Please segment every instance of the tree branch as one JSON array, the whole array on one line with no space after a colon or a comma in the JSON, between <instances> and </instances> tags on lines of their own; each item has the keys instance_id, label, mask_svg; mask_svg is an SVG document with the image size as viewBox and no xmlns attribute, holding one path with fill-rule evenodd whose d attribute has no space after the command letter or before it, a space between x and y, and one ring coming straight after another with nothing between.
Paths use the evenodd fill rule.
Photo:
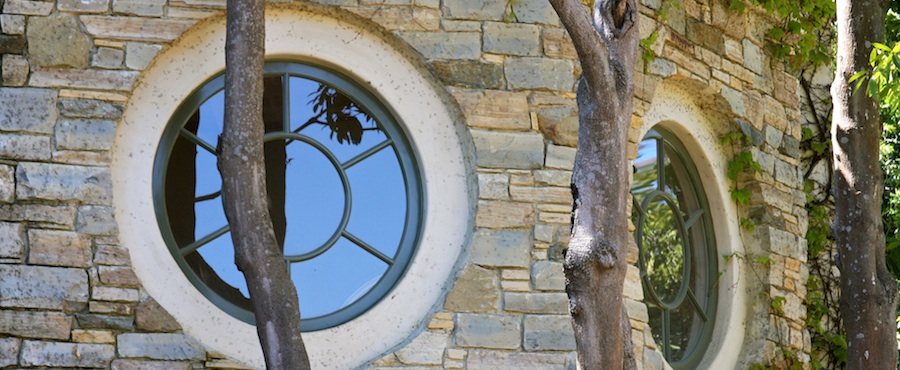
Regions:
<instances>
[{"instance_id":1,"label":"tree branch","mask_svg":"<svg viewBox=\"0 0 900 370\"><path fill-rule=\"evenodd\" d=\"M584 78L588 81L603 81L610 78L609 57L609 51L605 42L601 39L583 5L577 0L549 0L559 16L562 23L571 37L582 66ZM595 93L611 95L613 84L606 84L606 86L590 86ZM596 91L602 87L605 91Z\"/></svg>"}]
</instances>

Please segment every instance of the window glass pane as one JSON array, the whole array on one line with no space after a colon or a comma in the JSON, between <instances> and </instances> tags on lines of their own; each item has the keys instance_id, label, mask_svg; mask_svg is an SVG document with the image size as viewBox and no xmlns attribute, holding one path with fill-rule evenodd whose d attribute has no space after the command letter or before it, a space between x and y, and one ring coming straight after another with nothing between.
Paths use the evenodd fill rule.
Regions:
<instances>
[{"instance_id":1,"label":"window glass pane","mask_svg":"<svg viewBox=\"0 0 900 370\"><path fill-rule=\"evenodd\" d=\"M231 241L231 237L230 233L226 233L218 238L197 250L197 253L201 256L203 260L212 270L201 269L198 273L201 279L210 282L214 280L208 274L214 272L217 278L227 284L222 286L214 286L213 288L220 292L230 289L237 289L241 295L245 299L249 297L249 292L242 272L240 272L235 264L234 250Z\"/></svg>"},{"instance_id":2,"label":"window glass pane","mask_svg":"<svg viewBox=\"0 0 900 370\"><path fill-rule=\"evenodd\" d=\"M635 172L633 177L632 192L635 194L644 194L657 188L658 164L657 141L654 139L645 139L640 143L637 157L633 163Z\"/></svg>"},{"instance_id":3,"label":"window glass pane","mask_svg":"<svg viewBox=\"0 0 900 370\"><path fill-rule=\"evenodd\" d=\"M200 121L199 128L196 133L204 141L215 147L218 141L218 136L222 131L224 120L224 90L220 90L200 106Z\"/></svg>"},{"instance_id":4,"label":"window glass pane","mask_svg":"<svg viewBox=\"0 0 900 370\"><path fill-rule=\"evenodd\" d=\"M374 286L387 269L387 265L345 238L341 238L333 247L323 254L311 260L291 264L291 276L295 282L301 304L300 308L302 316L306 318L316 317L336 311L354 302Z\"/></svg>"},{"instance_id":5,"label":"window glass pane","mask_svg":"<svg viewBox=\"0 0 900 370\"><path fill-rule=\"evenodd\" d=\"M374 119L351 98L335 89L311 80L293 76L290 80L291 120L291 130L296 131L313 138L327 147L333 152L340 162L344 162L385 140L386 137L379 128Z\"/></svg>"},{"instance_id":6,"label":"window glass pane","mask_svg":"<svg viewBox=\"0 0 900 370\"><path fill-rule=\"evenodd\" d=\"M388 256L394 257L401 239L406 219L406 192L403 176L396 155L390 147L382 150L356 165L350 168L347 172L353 191L353 210L348 227L348 231Z\"/></svg>"},{"instance_id":7,"label":"window glass pane","mask_svg":"<svg viewBox=\"0 0 900 370\"><path fill-rule=\"evenodd\" d=\"M683 245L672 207L663 198L658 198L649 204L645 210L643 224L643 239L645 271L651 282L651 287L656 293L662 302L672 302L677 296L682 284L684 261L684 254Z\"/></svg>"},{"instance_id":8,"label":"window glass pane","mask_svg":"<svg viewBox=\"0 0 900 370\"><path fill-rule=\"evenodd\" d=\"M323 245L339 228L342 219L345 202L343 185L336 168L321 151L306 143L299 141L292 141L286 146L287 162L285 174L286 189L284 210L287 223L285 242L285 255L294 255L309 252Z\"/></svg>"}]
</instances>

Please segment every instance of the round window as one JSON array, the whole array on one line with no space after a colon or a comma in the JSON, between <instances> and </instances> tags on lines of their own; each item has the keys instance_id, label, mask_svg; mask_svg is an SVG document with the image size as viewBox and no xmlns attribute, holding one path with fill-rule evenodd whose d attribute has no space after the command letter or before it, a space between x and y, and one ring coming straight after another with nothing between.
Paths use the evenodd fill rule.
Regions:
<instances>
[{"instance_id":1,"label":"round window","mask_svg":"<svg viewBox=\"0 0 900 370\"><path fill-rule=\"evenodd\" d=\"M639 247L639 265L654 338L666 359L676 369L696 368L710 340L715 315L717 271L712 223L706 198L694 166L683 147L672 134L657 128L649 132L639 146L638 155L634 162L634 176L632 190L634 201L633 221L636 226L635 238Z\"/></svg>"},{"instance_id":2,"label":"round window","mask_svg":"<svg viewBox=\"0 0 900 370\"><path fill-rule=\"evenodd\" d=\"M315 331L339 325L365 312L389 292L404 272L417 243L422 211L421 187L415 158L403 131L387 109L373 95L339 73L313 65L272 61L265 66L264 93L265 158L268 196L273 226L300 299L303 331ZM252 324L254 320L244 276L234 265L234 252L222 203L221 178L217 168L216 144L223 126L224 76L220 74L200 87L175 112L164 133L154 162L154 201L162 235L173 256L192 284L217 306L234 317Z\"/></svg>"}]
</instances>

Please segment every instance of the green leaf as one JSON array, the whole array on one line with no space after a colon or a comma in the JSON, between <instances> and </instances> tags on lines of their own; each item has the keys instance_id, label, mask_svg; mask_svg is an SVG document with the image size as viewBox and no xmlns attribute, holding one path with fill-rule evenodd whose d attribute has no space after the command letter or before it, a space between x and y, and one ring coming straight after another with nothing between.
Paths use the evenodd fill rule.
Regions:
<instances>
[{"instance_id":1,"label":"green leaf","mask_svg":"<svg viewBox=\"0 0 900 370\"><path fill-rule=\"evenodd\" d=\"M890 53L891 52L891 48L881 43L876 43L878 42L872 44L876 48Z\"/></svg>"},{"instance_id":2,"label":"green leaf","mask_svg":"<svg viewBox=\"0 0 900 370\"><path fill-rule=\"evenodd\" d=\"M749 189L741 189L739 190L734 190L731 194L731 198L739 204L744 205L748 204L751 196Z\"/></svg>"},{"instance_id":3,"label":"green leaf","mask_svg":"<svg viewBox=\"0 0 900 370\"><path fill-rule=\"evenodd\" d=\"M776 28L771 28L768 33L768 37L769 37L776 40L780 39L785 35L785 31L780 28L774 27Z\"/></svg>"}]
</instances>

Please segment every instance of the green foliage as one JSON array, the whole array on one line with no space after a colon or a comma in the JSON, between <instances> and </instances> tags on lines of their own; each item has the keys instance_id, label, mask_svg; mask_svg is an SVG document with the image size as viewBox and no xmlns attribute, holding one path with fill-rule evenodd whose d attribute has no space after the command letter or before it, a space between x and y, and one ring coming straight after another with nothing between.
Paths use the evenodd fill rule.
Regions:
<instances>
[{"instance_id":1,"label":"green foliage","mask_svg":"<svg viewBox=\"0 0 900 370\"><path fill-rule=\"evenodd\" d=\"M832 60L833 52L831 42L821 42L833 39L834 33L835 5L833 0L800 0L794 1L772 0L730 0L729 9L736 12L743 12L749 3L760 7L770 13L775 15L780 23L768 31L767 35L770 42L770 48L775 58L786 58L791 67L798 69L804 66L828 64Z\"/></svg>"},{"instance_id":2,"label":"green foliage","mask_svg":"<svg viewBox=\"0 0 900 370\"><path fill-rule=\"evenodd\" d=\"M658 33L655 29L648 37L640 40L640 45L642 52L642 59L644 63L644 70L646 73L647 64L653 61L656 57L656 53L652 50L652 46L656 41L658 37Z\"/></svg>"}]
</instances>

